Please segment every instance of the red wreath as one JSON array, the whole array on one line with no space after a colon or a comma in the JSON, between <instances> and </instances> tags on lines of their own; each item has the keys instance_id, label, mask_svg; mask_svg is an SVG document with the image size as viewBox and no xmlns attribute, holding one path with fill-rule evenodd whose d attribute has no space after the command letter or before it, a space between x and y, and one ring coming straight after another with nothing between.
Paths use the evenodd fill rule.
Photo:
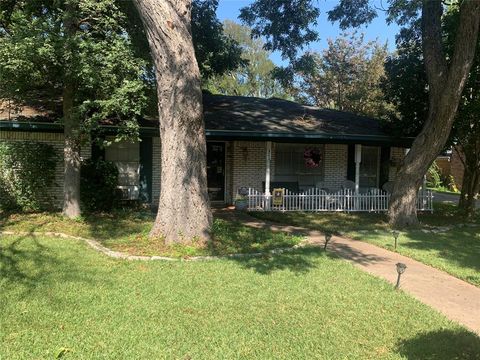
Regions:
<instances>
[{"instance_id":1,"label":"red wreath","mask_svg":"<svg viewBox=\"0 0 480 360\"><path fill-rule=\"evenodd\" d=\"M304 154L305 166L308 168L315 168L319 167L320 164L322 159L321 153L319 148L307 148L304 150Z\"/></svg>"}]
</instances>

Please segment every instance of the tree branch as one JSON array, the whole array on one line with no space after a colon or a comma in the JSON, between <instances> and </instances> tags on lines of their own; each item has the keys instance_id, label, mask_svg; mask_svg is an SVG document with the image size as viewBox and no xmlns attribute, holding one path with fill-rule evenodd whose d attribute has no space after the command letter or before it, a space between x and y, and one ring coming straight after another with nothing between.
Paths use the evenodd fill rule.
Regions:
<instances>
[{"instance_id":1,"label":"tree branch","mask_svg":"<svg viewBox=\"0 0 480 360\"><path fill-rule=\"evenodd\" d=\"M480 21L480 1L474 0L464 0L461 5L460 10L460 19L455 40L455 47L450 66L450 70L448 76L448 83L456 87L463 82L466 82L469 74L469 70L474 59L476 47L471 45L477 43Z\"/></svg>"}]
</instances>

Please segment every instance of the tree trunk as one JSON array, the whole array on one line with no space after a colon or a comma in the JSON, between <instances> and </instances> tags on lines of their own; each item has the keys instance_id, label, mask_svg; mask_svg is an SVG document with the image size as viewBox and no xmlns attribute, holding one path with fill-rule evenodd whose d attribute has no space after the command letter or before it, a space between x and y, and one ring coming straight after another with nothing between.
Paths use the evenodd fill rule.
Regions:
<instances>
[{"instance_id":1,"label":"tree trunk","mask_svg":"<svg viewBox=\"0 0 480 360\"><path fill-rule=\"evenodd\" d=\"M469 218L474 216L476 212L476 198L477 194L480 190L480 154L467 152L464 152L465 159L464 164L464 174L462 184L462 188L458 206L460 210L465 216ZM471 139L475 141L477 139Z\"/></svg>"},{"instance_id":2,"label":"tree trunk","mask_svg":"<svg viewBox=\"0 0 480 360\"><path fill-rule=\"evenodd\" d=\"M64 128L64 188L63 215L73 219L81 215L80 204L80 169L81 165L80 140L80 125L73 113L74 99L74 86L70 84L66 84L63 93L63 106Z\"/></svg>"},{"instance_id":3,"label":"tree trunk","mask_svg":"<svg viewBox=\"0 0 480 360\"><path fill-rule=\"evenodd\" d=\"M164 237L166 243L187 242L194 240L203 242L208 239L212 221L207 188L206 161L206 140L203 119L202 96L199 68L195 56L191 33L191 0L136 0L135 4L143 21L156 70L161 147L161 188L158 212L150 237Z\"/></svg>"},{"instance_id":4,"label":"tree trunk","mask_svg":"<svg viewBox=\"0 0 480 360\"><path fill-rule=\"evenodd\" d=\"M422 12L422 27L423 51L429 87L429 111L427 120L421 132L415 139L411 148L397 174L390 202L388 214L390 224L394 227L400 227L413 226L418 224L416 205L417 197L417 192L429 167L444 147L448 139L461 96L464 87L474 58L480 19L480 2L474 1L464 1L461 6L460 15L460 24L457 30L454 53L448 66L445 54L442 48L442 30L441 26L442 2L437 0L424 0Z\"/></svg>"},{"instance_id":5,"label":"tree trunk","mask_svg":"<svg viewBox=\"0 0 480 360\"><path fill-rule=\"evenodd\" d=\"M80 169L81 165L80 142L80 125L79 120L74 114L75 84L73 70L72 70L76 52L74 36L77 29L75 18L76 8L74 2L70 2L66 4L64 16L65 36L65 62L64 66L65 70L64 76L63 103L64 135L64 180L63 203L63 215L73 219L81 215L80 204Z\"/></svg>"}]
</instances>

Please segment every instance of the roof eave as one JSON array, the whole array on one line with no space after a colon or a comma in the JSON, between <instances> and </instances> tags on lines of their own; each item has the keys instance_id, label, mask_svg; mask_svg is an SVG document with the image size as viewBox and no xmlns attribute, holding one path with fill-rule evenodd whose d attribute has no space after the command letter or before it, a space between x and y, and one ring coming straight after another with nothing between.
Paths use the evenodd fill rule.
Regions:
<instances>
[{"instance_id":1,"label":"roof eave","mask_svg":"<svg viewBox=\"0 0 480 360\"><path fill-rule=\"evenodd\" d=\"M240 131L226 130L212 130L206 129L206 136L208 140L239 140L262 141L289 142L316 143L360 144L386 146L410 147L414 139L410 137L393 137L385 135L340 134L310 133L287 133L265 132ZM63 125L56 123L40 123L24 122L0 121L0 129L14 131L48 132L59 133L63 133ZM160 136L158 128L150 127L144 127L140 128L140 135ZM115 126L101 126L108 133L115 133L119 128Z\"/></svg>"},{"instance_id":2,"label":"roof eave","mask_svg":"<svg viewBox=\"0 0 480 360\"><path fill-rule=\"evenodd\" d=\"M384 145L403 147L407 148L412 145L414 138L408 137L394 137L386 135L341 134L307 133L286 133L264 132L238 131L222 130L206 130L206 135L208 139L215 140L239 140L262 141L287 142L320 143L356 144L385 146Z\"/></svg>"}]
</instances>

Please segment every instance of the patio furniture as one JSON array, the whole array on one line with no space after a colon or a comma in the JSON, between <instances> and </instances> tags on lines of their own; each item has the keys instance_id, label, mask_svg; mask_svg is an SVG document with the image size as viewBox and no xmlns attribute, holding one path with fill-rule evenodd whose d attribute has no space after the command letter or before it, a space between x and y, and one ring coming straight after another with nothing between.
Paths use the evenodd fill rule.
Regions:
<instances>
[{"instance_id":1,"label":"patio furniture","mask_svg":"<svg viewBox=\"0 0 480 360\"><path fill-rule=\"evenodd\" d=\"M350 180L346 180L342 183L341 188L343 190L348 190L355 191L355 182L354 182Z\"/></svg>"},{"instance_id":2,"label":"patio furniture","mask_svg":"<svg viewBox=\"0 0 480 360\"><path fill-rule=\"evenodd\" d=\"M382 187L382 190L388 193L392 193L393 191L393 187L394 183L392 181L388 181L384 183Z\"/></svg>"}]
</instances>

